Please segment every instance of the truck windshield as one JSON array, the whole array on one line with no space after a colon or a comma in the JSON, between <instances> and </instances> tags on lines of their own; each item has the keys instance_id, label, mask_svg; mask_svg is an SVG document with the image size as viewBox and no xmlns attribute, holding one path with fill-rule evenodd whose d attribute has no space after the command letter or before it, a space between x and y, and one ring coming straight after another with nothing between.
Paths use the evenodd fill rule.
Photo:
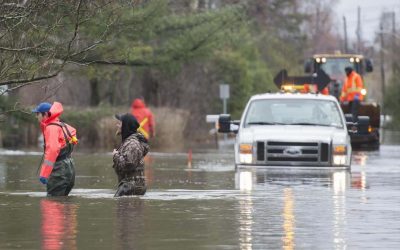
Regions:
<instances>
[{"instance_id":1,"label":"truck windshield","mask_svg":"<svg viewBox=\"0 0 400 250\"><path fill-rule=\"evenodd\" d=\"M353 67L354 69L354 63L350 62L349 58L326 58L326 62L324 63L319 64L321 69L323 70L329 75L331 79L337 80L344 81L345 77L346 77L345 72L345 67Z\"/></svg>"},{"instance_id":2,"label":"truck windshield","mask_svg":"<svg viewBox=\"0 0 400 250\"><path fill-rule=\"evenodd\" d=\"M251 102L246 114L244 127L260 125L299 125L322 126L330 126L343 128L343 123L338 105L334 101L324 100L302 99L270 99L266 100L255 100Z\"/></svg>"}]
</instances>

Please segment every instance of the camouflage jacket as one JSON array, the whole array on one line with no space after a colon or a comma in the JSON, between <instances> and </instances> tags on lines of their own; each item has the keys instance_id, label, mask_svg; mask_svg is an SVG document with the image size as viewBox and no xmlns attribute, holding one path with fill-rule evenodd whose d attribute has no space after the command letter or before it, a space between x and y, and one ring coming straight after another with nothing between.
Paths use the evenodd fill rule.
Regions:
<instances>
[{"instance_id":1,"label":"camouflage jacket","mask_svg":"<svg viewBox=\"0 0 400 250\"><path fill-rule=\"evenodd\" d=\"M132 177L137 174L143 174L144 166L144 156L149 152L149 147L147 141L141 133L135 133L125 139L125 140L117 150L118 152L113 156L113 160L114 164L113 167L118 176L120 182L123 178Z\"/></svg>"}]
</instances>

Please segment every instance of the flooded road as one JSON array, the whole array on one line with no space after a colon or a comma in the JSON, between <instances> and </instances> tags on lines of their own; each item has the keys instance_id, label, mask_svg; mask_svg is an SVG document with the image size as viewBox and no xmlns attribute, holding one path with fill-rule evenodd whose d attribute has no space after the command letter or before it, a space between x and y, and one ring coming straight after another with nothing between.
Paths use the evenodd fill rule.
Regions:
<instances>
[{"instance_id":1,"label":"flooded road","mask_svg":"<svg viewBox=\"0 0 400 250\"><path fill-rule=\"evenodd\" d=\"M354 151L351 171L276 169L247 169L235 170L233 163L233 151L229 149L218 151L194 152L192 164L188 164L187 154L174 154L152 153L146 160L146 175L148 183L148 191L144 197L113 198L116 182L110 154L75 155L77 170L76 185L70 197L54 199L45 198L45 189L36 178L36 172L42 155L36 152L0 151L0 249L247 249L400 249L400 133L393 133L379 151Z\"/></svg>"}]
</instances>

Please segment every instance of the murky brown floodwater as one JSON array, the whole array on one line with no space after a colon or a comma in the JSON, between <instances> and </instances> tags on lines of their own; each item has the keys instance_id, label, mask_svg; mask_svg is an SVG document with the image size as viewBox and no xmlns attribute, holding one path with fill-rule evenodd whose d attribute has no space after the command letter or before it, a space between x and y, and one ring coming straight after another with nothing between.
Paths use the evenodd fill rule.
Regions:
<instances>
[{"instance_id":1,"label":"murky brown floodwater","mask_svg":"<svg viewBox=\"0 0 400 250\"><path fill-rule=\"evenodd\" d=\"M77 177L76 186L69 198L53 199L45 198L44 188L36 178L36 169L41 157L39 153L0 151L0 249L199 249L400 249L400 133L387 133L380 151L354 152L352 171L319 171L288 169L277 170L259 169L244 169L236 171L233 165L233 152L229 149L194 154L192 165L188 166L186 154L172 154L152 153L146 163L149 188L144 197L113 198L116 179L111 166L111 155L101 154L81 155L76 153Z\"/></svg>"}]
</instances>

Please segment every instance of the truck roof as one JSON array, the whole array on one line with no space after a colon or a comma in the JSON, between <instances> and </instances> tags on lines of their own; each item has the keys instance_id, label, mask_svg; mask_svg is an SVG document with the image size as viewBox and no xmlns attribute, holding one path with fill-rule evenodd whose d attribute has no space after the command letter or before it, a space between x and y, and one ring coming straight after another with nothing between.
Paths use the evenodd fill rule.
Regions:
<instances>
[{"instance_id":1,"label":"truck roof","mask_svg":"<svg viewBox=\"0 0 400 250\"><path fill-rule=\"evenodd\" d=\"M323 57L328 58L347 58L356 57L362 59L364 58L364 56L360 54L343 54L340 53L336 54L315 54L314 53L313 58L319 58Z\"/></svg>"},{"instance_id":2,"label":"truck roof","mask_svg":"<svg viewBox=\"0 0 400 250\"><path fill-rule=\"evenodd\" d=\"M328 95L319 94L311 93L291 93L279 92L277 93L270 93L258 94L251 97L251 100L272 99L307 99L324 100L337 101L337 100L334 96Z\"/></svg>"}]
</instances>

